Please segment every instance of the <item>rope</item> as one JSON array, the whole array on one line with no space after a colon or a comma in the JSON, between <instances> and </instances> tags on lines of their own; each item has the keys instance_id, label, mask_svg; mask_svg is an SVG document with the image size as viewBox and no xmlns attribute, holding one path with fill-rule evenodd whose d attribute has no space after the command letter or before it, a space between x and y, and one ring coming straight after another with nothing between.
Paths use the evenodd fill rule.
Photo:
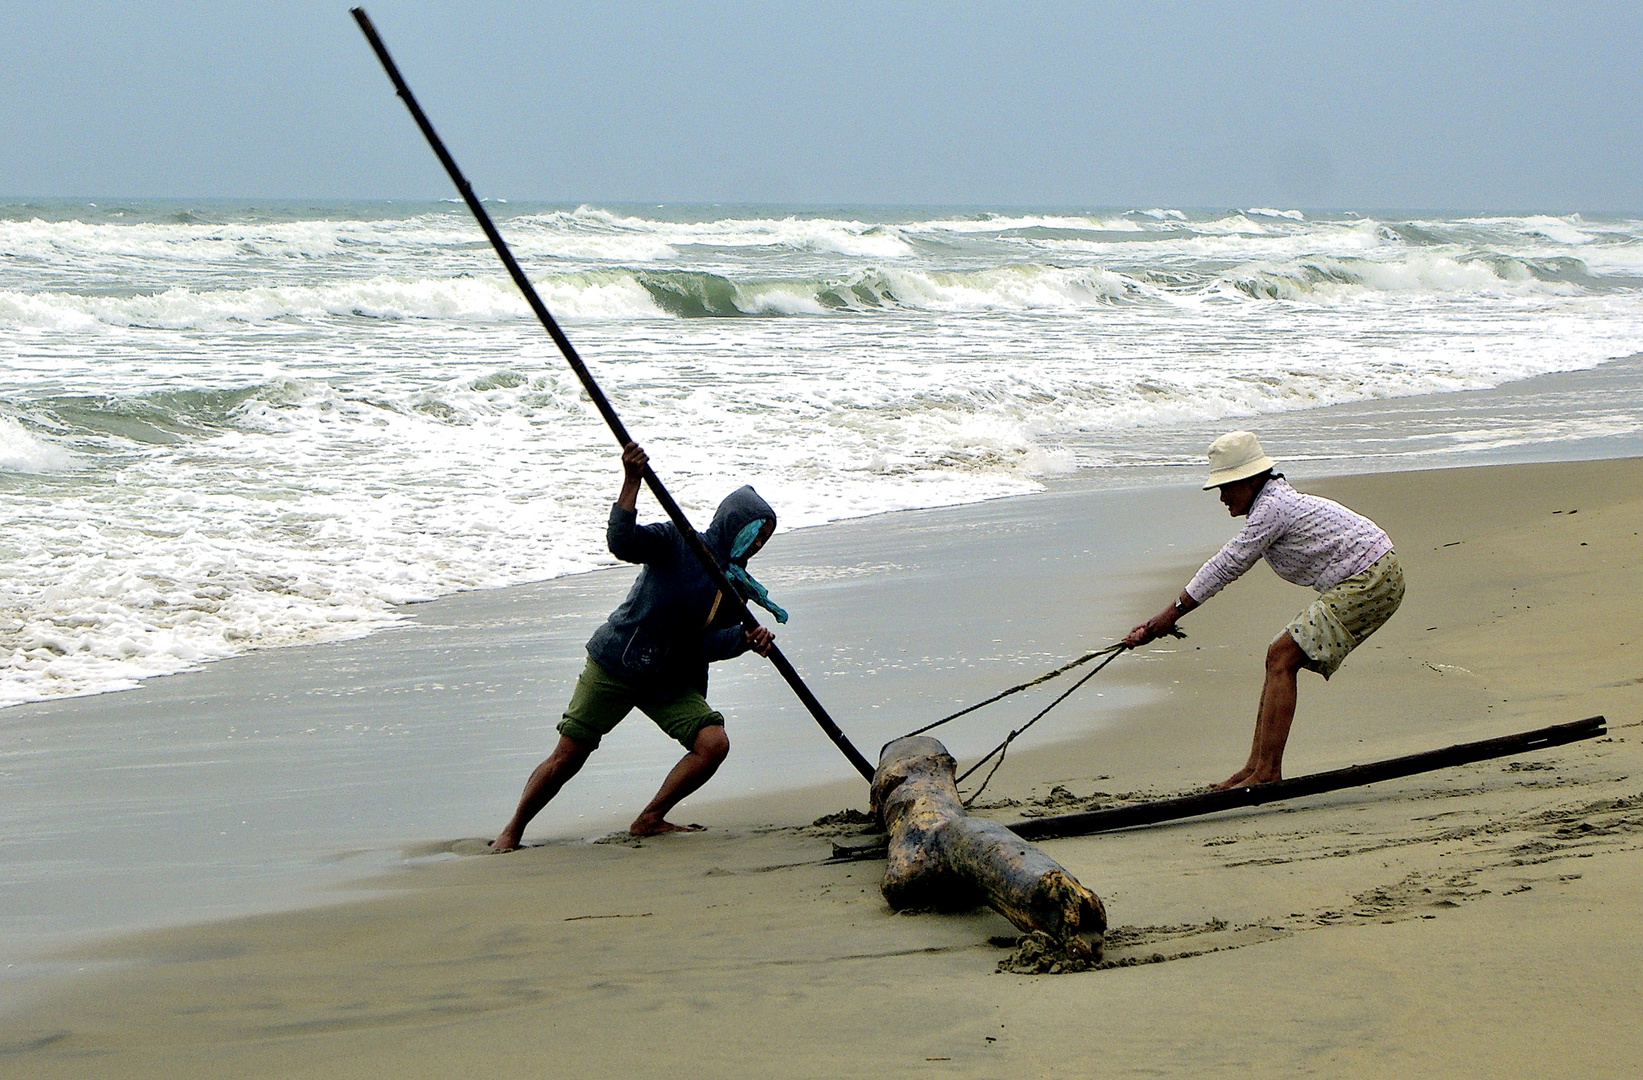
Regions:
<instances>
[{"instance_id":1,"label":"rope","mask_svg":"<svg viewBox=\"0 0 1643 1080\"><path fill-rule=\"evenodd\" d=\"M960 783L997 755L997 760L976 791L962 801L967 808L979 797L1003 763L1009 745L1020 735L1040 720L1129 647L1121 641L1108 647L1090 652L1036 678L1009 688L993 696L912 731L900 738L906 738L922 734L1007 697L1052 680L1098 657L1105 657L1102 661L1020 727L1010 732L1002 741L955 780ZM1186 633L1177 627L1168 631L1166 636L1185 639Z\"/></svg>"},{"instance_id":2,"label":"rope","mask_svg":"<svg viewBox=\"0 0 1643 1080\"><path fill-rule=\"evenodd\" d=\"M1090 652L1058 668L1024 683L1012 687L987 699L972 705L908 733L900 738L906 738L922 734L1007 697L1051 680L1097 657L1124 650L1125 646L1121 642L1107 648Z\"/></svg>"},{"instance_id":3,"label":"rope","mask_svg":"<svg viewBox=\"0 0 1643 1080\"><path fill-rule=\"evenodd\" d=\"M1009 733L1006 738L961 775L957 777L955 783L961 783L997 754L997 760L976 791L962 801L967 808L978 798L1003 762L1009 745L1020 735L1073 693L1087 681L1102 670L1127 647L1120 643L1104 651L1108 654L1103 661L1083 676L1063 693L1023 725Z\"/></svg>"}]
</instances>

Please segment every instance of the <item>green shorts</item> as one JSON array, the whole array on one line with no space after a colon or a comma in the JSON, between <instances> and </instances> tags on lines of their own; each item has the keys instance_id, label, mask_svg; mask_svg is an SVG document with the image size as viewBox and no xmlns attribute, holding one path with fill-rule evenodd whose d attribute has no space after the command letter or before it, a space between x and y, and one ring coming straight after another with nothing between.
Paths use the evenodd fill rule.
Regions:
<instances>
[{"instance_id":1,"label":"green shorts","mask_svg":"<svg viewBox=\"0 0 1643 1080\"><path fill-rule=\"evenodd\" d=\"M697 736L704 727L724 724L722 715L711 708L702 694L694 689L686 689L671 697L662 699L643 698L628 684L617 679L589 657L578 681L570 701L556 730L563 735L594 747L634 708L638 706L660 729L692 751Z\"/></svg>"},{"instance_id":2,"label":"green shorts","mask_svg":"<svg viewBox=\"0 0 1643 1080\"><path fill-rule=\"evenodd\" d=\"M1285 629L1309 658L1304 666L1329 678L1354 648L1383 625L1399 607L1405 591L1404 575L1394 552L1388 552L1365 570L1346 579L1324 592Z\"/></svg>"}]
</instances>

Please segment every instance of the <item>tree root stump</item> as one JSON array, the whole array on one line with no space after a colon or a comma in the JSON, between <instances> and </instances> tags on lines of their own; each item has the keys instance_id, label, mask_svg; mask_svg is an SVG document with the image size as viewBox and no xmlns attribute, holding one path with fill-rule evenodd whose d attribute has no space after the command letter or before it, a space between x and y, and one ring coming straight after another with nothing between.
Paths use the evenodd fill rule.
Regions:
<instances>
[{"instance_id":1,"label":"tree root stump","mask_svg":"<svg viewBox=\"0 0 1643 1080\"><path fill-rule=\"evenodd\" d=\"M956 786L956 763L940 741L923 735L896 740L885 747L872 784L872 807L889 834L886 872L880 888L892 909L967 910L982 902L1002 915L1025 934L1042 934L1042 940L1068 959L1098 961L1107 920L1101 900L1046 854L995 821L967 816Z\"/></svg>"},{"instance_id":2,"label":"tree root stump","mask_svg":"<svg viewBox=\"0 0 1643 1080\"><path fill-rule=\"evenodd\" d=\"M1010 955L999 961L995 968L997 973L1054 975L1081 972L1104 966L1099 955L1073 955L1043 932L1033 932L1021 935Z\"/></svg>"}]
</instances>

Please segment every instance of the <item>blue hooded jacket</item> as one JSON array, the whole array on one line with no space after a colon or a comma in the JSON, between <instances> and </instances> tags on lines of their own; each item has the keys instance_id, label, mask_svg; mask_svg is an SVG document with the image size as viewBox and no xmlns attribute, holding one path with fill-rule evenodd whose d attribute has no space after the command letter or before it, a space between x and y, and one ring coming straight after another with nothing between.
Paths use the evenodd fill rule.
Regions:
<instances>
[{"instance_id":1,"label":"blue hooded jacket","mask_svg":"<svg viewBox=\"0 0 1643 1080\"><path fill-rule=\"evenodd\" d=\"M735 657L747 649L745 634L732 604L721 602L714 609L718 591L672 522L638 525L636 511L613 506L607 530L607 544L614 557L644 566L626 598L587 642L588 655L607 672L644 693L666 696L692 687L706 694L709 662ZM735 538L751 521L775 521L775 512L749 485L726 496L702 538L721 568L728 567Z\"/></svg>"}]
</instances>

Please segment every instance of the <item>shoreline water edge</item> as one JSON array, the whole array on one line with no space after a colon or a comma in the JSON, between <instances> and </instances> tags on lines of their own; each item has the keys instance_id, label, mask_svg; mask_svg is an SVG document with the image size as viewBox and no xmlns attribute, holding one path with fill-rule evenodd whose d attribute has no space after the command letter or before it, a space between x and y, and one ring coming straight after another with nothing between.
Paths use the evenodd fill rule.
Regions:
<instances>
[{"instance_id":1,"label":"shoreline water edge","mask_svg":"<svg viewBox=\"0 0 1643 1080\"><path fill-rule=\"evenodd\" d=\"M49 928L71 880L92 896L107 867L125 865L125 886L116 904L80 904L87 925L134 926L170 910L176 872L191 863L193 910L248 910L368 873L402 847L471 821L463 810L504 798L548 743L587 636L625 591L632 572L614 569L409 606L403 623L367 639L248 654L116 693L7 709L10 778L35 797L13 800L8 817L12 946ZM1171 469L1155 488L1111 489L1066 480L1048 492L934 511L901 513L784 533L773 544L769 583L804 602L784 644L865 753L902 731L1120 635L1135 612L1130 585L1182 550L1212 551L1230 527ZM849 776L789 694L752 659L715 670L714 697L738 723L738 754L697 803L806 785L819 764L826 775ZM672 754L643 724L629 723L612 736L585 775L538 823L550 835L596 836L615 830ZM1009 560L991 540L1028 524L1066 566L1066 626L1045 625L1043 580L1021 578L1033 595L1010 596L995 566L979 575L991 600L934 632L902 609L924 610L947 589L968 590L972 559ZM462 760L461 780L412 781L424 762ZM130 780L77 796L81 771ZM948 735L960 755L992 744L990 733ZM1097 687L1091 704L1121 705L1143 692ZM1305 461L1287 467L1292 475L1330 472ZM909 651L909 643L934 638L940 653ZM72 870L50 887L50 863ZM1035 625L1032 638L1017 640L1015 624ZM248 885L258 897L248 905L235 894ZM148 912L132 923L120 910ZM339 801L356 807L338 819Z\"/></svg>"},{"instance_id":2,"label":"shoreline water edge","mask_svg":"<svg viewBox=\"0 0 1643 1080\"><path fill-rule=\"evenodd\" d=\"M328 885L359 878L397 860L399 848L453 828L484 828L462 811L506 800L548 743L588 633L618 601L631 572L616 569L407 606L398 624L357 642L259 651L114 694L12 707L0 713L9 740L5 771L21 794L8 805L8 954L62 928L53 915L69 904L78 914L65 938L175 918L176 875L191 879L189 912L207 916L303 902ZM1195 465L1079 472L1037 494L928 512L893 514L780 533L771 548L770 585L806 601L784 642L827 705L865 728L849 732L865 753L914 724L880 726L875 719L916 706L924 721L1122 633L1137 611L1121 602L1133 577L1183 548L1212 552L1228 525L1200 502ZM1495 389L1361 403L1268 418L1261 430L1302 482L1368 466L1380 472L1459 461L1553 460L1643 453L1643 436L1617 422L1592 439L1481 446L1448 455L1423 448L1420 432L1482 429L1493 417L1567 416L1573 403L1625 419L1643 385L1643 357L1580 372L1540 377ZM1099 568L1096 580L1076 582L1069 631L1050 643L1012 641L1011 620L1033 621L1038 595L1007 615L989 609L942 634L942 654L908 656L900 628L865 634L863 624L895 622L888 597L925 605L931 589L966 587L951 563L975 554L925 538L922 522L952 522L951 529L999 529L1016 516L1056 519L1060 500L1101 524L1079 548ZM731 714L759 718L738 731L738 748L725 772L696 802L801 785L818 764L838 766L797 703L747 660L715 672L715 699ZM551 835L597 835L617 829L671 751L632 722L619 729L581 779L539 823ZM463 779L418 785L419 754L429 761L462 760ZM68 901L67 896L97 897L108 867L119 866L125 883L118 899ZM1360 454L1320 453L1334 431L1360 441ZM81 766L106 779L100 795L79 794ZM955 753L983 750L986 736L955 732ZM940 569L929 582L903 544L911 544ZM1097 688L1118 705L1145 691ZM884 583L871 595L850 589L866 580ZM339 799L361 808L337 818ZM324 811L323 823L302 813L303 806ZM425 642L462 640L440 651Z\"/></svg>"}]
</instances>

